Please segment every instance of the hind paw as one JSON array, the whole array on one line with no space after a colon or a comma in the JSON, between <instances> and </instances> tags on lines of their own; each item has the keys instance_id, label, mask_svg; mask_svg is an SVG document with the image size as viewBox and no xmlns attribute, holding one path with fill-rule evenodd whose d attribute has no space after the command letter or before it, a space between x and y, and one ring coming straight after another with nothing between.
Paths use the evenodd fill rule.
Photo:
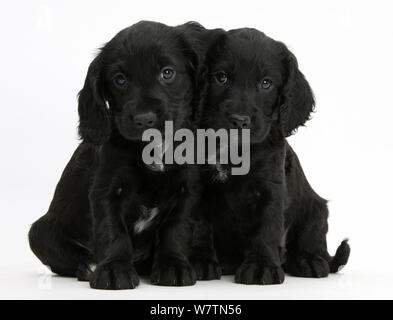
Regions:
<instances>
[{"instance_id":1,"label":"hind paw","mask_svg":"<svg viewBox=\"0 0 393 320\"><path fill-rule=\"evenodd\" d=\"M330 271L328 262L323 258L317 255L304 254L296 257L288 261L285 267L286 272L293 276L302 277L309 277L316 278L327 277Z\"/></svg>"},{"instance_id":2,"label":"hind paw","mask_svg":"<svg viewBox=\"0 0 393 320\"><path fill-rule=\"evenodd\" d=\"M84 263L79 264L79 265L75 275L78 281L89 281L90 277L93 272L92 268L95 269L95 266L86 264Z\"/></svg>"}]
</instances>

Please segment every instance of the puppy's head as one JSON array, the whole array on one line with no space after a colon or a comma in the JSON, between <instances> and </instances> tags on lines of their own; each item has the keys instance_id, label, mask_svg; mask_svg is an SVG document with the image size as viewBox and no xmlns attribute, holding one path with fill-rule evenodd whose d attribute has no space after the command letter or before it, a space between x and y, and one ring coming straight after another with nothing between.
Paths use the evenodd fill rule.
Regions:
<instances>
[{"instance_id":1,"label":"puppy's head","mask_svg":"<svg viewBox=\"0 0 393 320\"><path fill-rule=\"evenodd\" d=\"M198 32L202 27L196 24L188 24L177 27L171 27L158 23L143 21L123 30L104 46L89 67L84 86L79 95L79 104L78 109L80 118L79 133L82 139L87 142L99 145L106 141L112 131L116 131L125 138L129 140L140 140L145 129L154 128L164 131L164 121L174 121L174 128L179 128L187 119L191 113L191 104L193 100L195 74L198 63L198 57L191 47L188 38L192 32Z\"/></svg>"},{"instance_id":2,"label":"puppy's head","mask_svg":"<svg viewBox=\"0 0 393 320\"><path fill-rule=\"evenodd\" d=\"M206 82L205 95L201 113L203 125L214 129L224 128L229 129L233 128L238 129L249 128L251 133L251 142L262 142L274 126L284 136L289 136L300 126L308 120L314 106L313 94L307 81L299 70L295 56L282 43L275 41L255 29L245 29L232 30L220 36L208 51L206 62Z\"/></svg>"}]
</instances>

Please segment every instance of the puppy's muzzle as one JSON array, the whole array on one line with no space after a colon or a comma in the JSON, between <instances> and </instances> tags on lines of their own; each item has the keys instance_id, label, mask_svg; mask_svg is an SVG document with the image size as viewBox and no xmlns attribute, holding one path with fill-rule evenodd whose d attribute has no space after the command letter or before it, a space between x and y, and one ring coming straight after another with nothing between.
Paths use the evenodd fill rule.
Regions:
<instances>
[{"instance_id":1,"label":"puppy's muzzle","mask_svg":"<svg viewBox=\"0 0 393 320\"><path fill-rule=\"evenodd\" d=\"M157 115L153 112L146 112L148 113L139 114L135 116L134 117L134 122L136 127L140 129L150 128L154 126L156 124L157 120Z\"/></svg>"},{"instance_id":2,"label":"puppy's muzzle","mask_svg":"<svg viewBox=\"0 0 393 320\"><path fill-rule=\"evenodd\" d=\"M250 128L251 124L251 120L249 116L245 115L236 114L232 114L228 116L228 120L230 123L232 128L239 129L243 129Z\"/></svg>"}]
</instances>

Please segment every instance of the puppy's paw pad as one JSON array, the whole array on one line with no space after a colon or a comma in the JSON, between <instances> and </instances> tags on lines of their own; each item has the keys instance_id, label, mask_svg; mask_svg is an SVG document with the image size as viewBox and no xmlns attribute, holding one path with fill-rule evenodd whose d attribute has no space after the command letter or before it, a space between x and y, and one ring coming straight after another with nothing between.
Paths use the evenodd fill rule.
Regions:
<instances>
[{"instance_id":1,"label":"puppy's paw pad","mask_svg":"<svg viewBox=\"0 0 393 320\"><path fill-rule=\"evenodd\" d=\"M155 263L152 269L151 280L152 284L156 285L169 286L187 286L194 285L196 281L196 274L194 270L189 263L184 263L180 264L168 263L162 263Z\"/></svg>"},{"instance_id":2,"label":"puppy's paw pad","mask_svg":"<svg viewBox=\"0 0 393 320\"><path fill-rule=\"evenodd\" d=\"M316 255L312 255L306 254L308 255L301 255L297 257L293 260L290 260L287 264L286 271L290 274L294 276L301 277L309 277L316 278L327 277L330 271L329 265L327 261L321 257Z\"/></svg>"},{"instance_id":3,"label":"puppy's paw pad","mask_svg":"<svg viewBox=\"0 0 393 320\"><path fill-rule=\"evenodd\" d=\"M235 278L235 283L248 284L257 284L264 285L277 284L281 284L284 280L285 276L283 271L281 267L265 267L256 263L243 263L239 268L236 273Z\"/></svg>"},{"instance_id":4,"label":"puppy's paw pad","mask_svg":"<svg viewBox=\"0 0 393 320\"><path fill-rule=\"evenodd\" d=\"M115 290L128 289L133 289L139 285L139 278L135 270L132 265L126 264L126 265L115 263L111 263L100 266L94 271L90 277L90 288L101 289Z\"/></svg>"}]
</instances>

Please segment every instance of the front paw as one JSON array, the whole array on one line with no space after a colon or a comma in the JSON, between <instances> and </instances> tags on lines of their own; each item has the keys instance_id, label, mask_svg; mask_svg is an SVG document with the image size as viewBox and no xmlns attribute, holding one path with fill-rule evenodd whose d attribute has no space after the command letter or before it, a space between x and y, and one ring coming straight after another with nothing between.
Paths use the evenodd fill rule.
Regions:
<instances>
[{"instance_id":1,"label":"front paw","mask_svg":"<svg viewBox=\"0 0 393 320\"><path fill-rule=\"evenodd\" d=\"M90 277L90 288L101 289L115 290L128 289L134 289L139 283L139 278L134 268L131 263L112 262L97 267Z\"/></svg>"},{"instance_id":2,"label":"front paw","mask_svg":"<svg viewBox=\"0 0 393 320\"><path fill-rule=\"evenodd\" d=\"M222 270L217 260L213 259L195 258L194 257L191 261L197 277L197 280L209 280L220 279L222 274Z\"/></svg>"},{"instance_id":3,"label":"front paw","mask_svg":"<svg viewBox=\"0 0 393 320\"><path fill-rule=\"evenodd\" d=\"M312 277L316 278L327 277L330 271L329 265L327 261L323 258L317 255L307 254L302 254L298 256L290 259L289 258L285 266L285 271L293 276L302 277Z\"/></svg>"},{"instance_id":4,"label":"front paw","mask_svg":"<svg viewBox=\"0 0 393 320\"><path fill-rule=\"evenodd\" d=\"M285 275L281 267L273 266L264 266L258 263L252 262L248 263L243 263L238 269L235 276L235 282L243 284L257 284L264 285L277 284L281 284L284 280Z\"/></svg>"},{"instance_id":5,"label":"front paw","mask_svg":"<svg viewBox=\"0 0 393 320\"><path fill-rule=\"evenodd\" d=\"M188 286L196 284L196 274L194 270L188 262L183 260L177 260L169 258L159 258L154 264L152 269L151 280L152 284L156 285L169 286Z\"/></svg>"}]
</instances>

